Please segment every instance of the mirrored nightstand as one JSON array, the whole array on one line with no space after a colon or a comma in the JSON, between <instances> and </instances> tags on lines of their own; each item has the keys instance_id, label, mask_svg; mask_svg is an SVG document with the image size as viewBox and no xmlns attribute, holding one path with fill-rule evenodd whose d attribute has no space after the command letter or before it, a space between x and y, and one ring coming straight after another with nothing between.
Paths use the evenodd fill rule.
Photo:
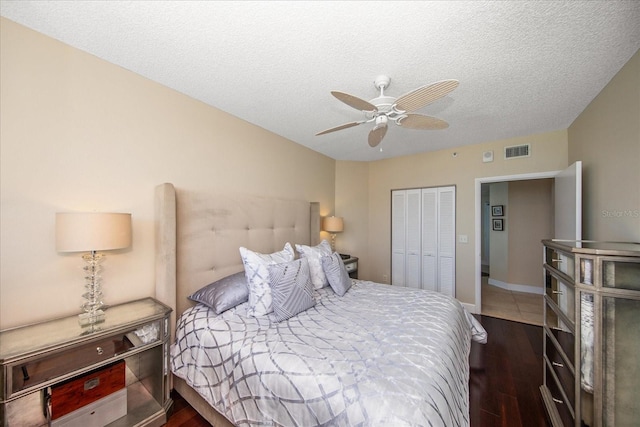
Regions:
<instances>
[{"instance_id":1,"label":"mirrored nightstand","mask_svg":"<svg viewBox=\"0 0 640 427\"><path fill-rule=\"evenodd\" d=\"M115 365L124 368L125 379L122 390L127 403L125 415L115 421L113 425L124 426L136 425L159 426L165 423L172 404L169 394L168 356L169 348L169 322L170 308L152 298L147 298L111 306L105 310L105 321L90 327L79 326L77 315L60 318L23 327L0 331L0 374L3 384L0 390L0 425L47 425L51 420L50 394L53 389L82 377Z\"/></svg>"},{"instance_id":2,"label":"mirrored nightstand","mask_svg":"<svg viewBox=\"0 0 640 427\"><path fill-rule=\"evenodd\" d=\"M358 277L358 258L356 257L350 256L349 258L343 259L346 268L349 275L352 279L357 279Z\"/></svg>"}]
</instances>

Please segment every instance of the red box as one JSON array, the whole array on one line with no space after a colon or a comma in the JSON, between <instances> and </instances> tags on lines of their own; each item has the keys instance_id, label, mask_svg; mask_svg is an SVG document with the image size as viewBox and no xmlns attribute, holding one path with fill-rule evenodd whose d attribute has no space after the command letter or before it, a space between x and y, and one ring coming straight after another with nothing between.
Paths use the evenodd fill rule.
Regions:
<instances>
[{"instance_id":1,"label":"red box","mask_svg":"<svg viewBox=\"0 0 640 427\"><path fill-rule=\"evenodd\" d=\"M84 406L107 396L125 387L125 361L120 361L72 379L65 382L51 387L50 403L51 413L51 419L54 420L78 409Z\"/></svg>"}]
</instances>

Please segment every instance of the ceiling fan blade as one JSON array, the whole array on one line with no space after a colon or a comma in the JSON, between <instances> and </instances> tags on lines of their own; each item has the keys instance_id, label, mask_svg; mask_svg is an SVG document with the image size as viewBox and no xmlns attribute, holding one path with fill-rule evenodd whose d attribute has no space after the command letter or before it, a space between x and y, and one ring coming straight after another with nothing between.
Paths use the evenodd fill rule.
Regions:
<instances>
[{"instance_id":1,"label":"ceiling fan blade","mask_svg":"<svg viewBox=\"0 0 640 427\"><path fill-rule=\"evenodd\" d=\"M458 87L460 81L454 80L445 80L438 82L423 86L399 97L396 102L396 109L404 111L415 111L445 96Z\"/></svg>"},{"instance_id":2,"label":"ceiling fan blade","mask_svg":"<svg viewBox=\"0 0 640 427\"><path fill-rule=\"evenodd\" d=\"M385 135L387 131L387 125L385 124L383 125L379 125L375 126L373 130L369 134L368 138L368 142L371 147L375 147L381 142Z\"/></svg>"},{"instance_id":3,"label":"ceiling fan blade","mask_svg":"<svg viewBox=\"0 0 640 427\"><path fill-rule=\"evenodd\" d=\"M399 120L396 122L402 127L411 129L430 130L435 130L446 129L449 125L446 121L433 117L424 115L416 114L407 114L406 117Z\"/></svg>"},{"instance_id":4,"label":"ceiling fan blade","mask_svg":"<svg viewBox=\"0 0 640 427\"><path fill-rule=\"evenodd\" d=\"M316 136L322 135L336 131L349 128L363 123L366 121L360 121L356 122L352 122L348 123L342 125L327 129L317 133Z\"/></svg>"},{"instance_id":5,"label":"ceiling fan blade","mask_svg":"<svg viewBox=\"0 0 640 427\"><path fill-rule=\"evenodd\" d=\"M339 100L355 109L363 111L377 111L377 107L367 101L361 99L352 95L337 91L331 91L331 94Z\"/></svg>"}]
</instances>

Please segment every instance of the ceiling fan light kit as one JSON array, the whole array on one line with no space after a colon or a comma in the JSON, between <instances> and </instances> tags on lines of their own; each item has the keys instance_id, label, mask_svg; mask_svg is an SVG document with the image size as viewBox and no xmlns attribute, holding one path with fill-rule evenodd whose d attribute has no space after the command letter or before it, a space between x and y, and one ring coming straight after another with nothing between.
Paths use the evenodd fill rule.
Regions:
<instances>
[{"instance_id":1,"label":"ceiling fan light kit","mask_svg":"<svg viewBox=\"0 0 640 427\"><path fill-rule=\"evenodd\" d=\"M316 136L353 127L365 123L374 123L374 128L369 132L368 142L371 147L377 147L387 133L387 125L389 121L393 122L397 125L405 128L423 130L435 130L444 129L449 126L446 121L434 117L413 113L415 111L447 95L459 86L458 80L445 80L420 87L397 98L385 95L384 91L389 85L391 81L390 76L380 75L374 79L374 85L380 92L379 96L368 101L340 91L331 91L332 95L349 106L364 113L365 120L351 122L318 132Z\"/></svg>"}]
</instances>

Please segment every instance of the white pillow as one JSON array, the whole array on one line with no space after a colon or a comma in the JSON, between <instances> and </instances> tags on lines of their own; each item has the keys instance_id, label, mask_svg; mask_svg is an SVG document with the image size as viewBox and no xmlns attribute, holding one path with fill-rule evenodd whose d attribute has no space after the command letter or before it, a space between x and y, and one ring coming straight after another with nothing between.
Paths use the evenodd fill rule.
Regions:
<instances>
[{"instance_id":1,"label":"white pillow","mask_svg":"<svg viewBox=\"0 0 640 427\"><path fill-rule=\"evenodd\" d=\"M325 239L319 244L313 247L296 244L296 249L301 255L303 257L307 259L309 266L309 270L312 283L317 290L328 285L327 279L322 267L321 258L325 256L330 256L332 252L330 244Z\"/></svg>"},{"instance_id":2,"label":"white pillow","mask_svg":"<svg viewBox=\"0 0 640 427\"><path fill-rule=\"evenodd\" d=\"M249 285L248 316L253 317L257 317L265 315L273 311L272 306L272 298L270 286L270 279L268 265L277 264L292 261L294 258L294 252L292 246L287 242L282 251L266 254L255 252L243 247L239 248L245 270L245 274Z\"/></svg>"},{"instance_id":3,"label":"white pillow","mask_svg":"<svg viewBox=\"0 0 640 427\"><path fill-rule=\"evenodd\" d=\"M352 282L346 269L345 265L340 256L336 251L331 256L323 257L321 262L329 283L335 293L342 297L348 291L352 284Z\"/></svg>"},{"instance_id":4,"label":"white pillow","mask_svg":"<svg viewBox=\"0 0 640 427\"><path fill-rule=\"evenodd\" d=\"M312 307L315 305L314 293L313 286L310 280L308 263L304 257L287 263L268 265L273 302L272 301L275 320L279 322L287 319Z\"/></svg>"}]
</instances>

